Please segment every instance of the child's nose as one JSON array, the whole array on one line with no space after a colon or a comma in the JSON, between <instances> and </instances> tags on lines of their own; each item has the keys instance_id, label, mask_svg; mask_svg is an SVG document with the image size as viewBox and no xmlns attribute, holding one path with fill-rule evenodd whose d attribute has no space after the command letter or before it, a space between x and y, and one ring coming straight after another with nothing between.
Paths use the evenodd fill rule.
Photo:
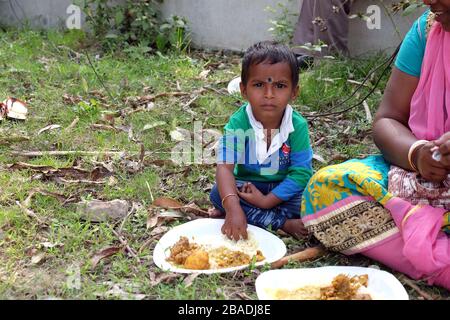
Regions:
<instances>
[{"instance_id":1,"label":"child's nose","mask_svg":"<svg viewBox=\"0 0 450 320\"><path fill-rule=\"evenodd\" d=\"M273 89L271 84L268 84L265 88L264 94L266 98L272 98L273 96Z\"/></svg>"}]
</instances>

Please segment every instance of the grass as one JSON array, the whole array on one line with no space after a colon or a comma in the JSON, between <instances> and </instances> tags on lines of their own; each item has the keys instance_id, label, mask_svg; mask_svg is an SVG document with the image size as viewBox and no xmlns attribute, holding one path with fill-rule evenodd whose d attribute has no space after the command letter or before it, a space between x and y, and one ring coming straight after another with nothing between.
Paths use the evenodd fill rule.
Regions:
<instances>
[{"instance_id":1,"label":"grass","mask_svg":"<svg viewBox=\"0 0 450 320\"><path fill-rule=\"evenodd\" d=\"M14 96L28 102L30 114L25 122L3 120L0 127L0 260L0 299L102 299L137 298L136 294L144 294L146 299L240 299L247 296L255 300L254 280L265 268L254 268L230 274L200 275L191 282L185 276L163 274L152 262L153 249L161 235L146 229L148 209L153 197L171 197L183 203L194 202L202 208L208 208L208 193L214 181L214 166L208 165L175 166L166 161L177 142L171 141L170 132L178 128L193 130L193 121L199 121L205 129L221 130L227 119L243 102L239 96L226 94L224 90L228 81L239 74L240 56L220 52L210 53L194 51L189 54L170 53L166 55L141 56L132 52L104 54L93 48L86 49L110 92L109 94L101 84L87 61L84 34L75 32L59 33L44 33L32 31L8 31L0 34L0 97ZM362 60L323 61L312 70L301 75L302 92L295 105L297 110L307 115L338 108L336 97L347 97L356 86L347 80L359 81L385 57L379 55ZM359 107L330 118L318 118L310 123L312 141L317 143L314 150L331 163L377 152L370 138L370 125L363 108ZM138 210L127 220L122 233L131 247L138 251L139 263L125 252L104 259L94 269L90 261L94 254L107 247L121 245L113 231L121 223L92 223L81 219L74 204L63 204L52 196L36 194L28 206L47 226L28 216L17 206L16 201L24 202L34 188L88 200L97 199L104 200L123 199L140 205ZM102 163L110 166L114 178L104 185L68 184L30 170L11 170L8 165L19 162L63 168L75 165L89 171ZM179 97L163 97L156 99L150 109L114 119L114 127L132 128L133 140L125 131L93 130L92 124L113 124L105 115L131 107L144 96L177 91L193 94ZM330 265L350 265L369 266L377 263L360 256L349 257L331 253L312 262L290 263L287 267L310 267ZM126 154L90 156L81 155L29 157L12 156L11 151L126 151ZM437 298L449 299L449 292L415 281L421 289ZM283 237L290 252L309 246L309 242ZM379 89L367 101L373 115L382 95ZM145 151L150 153L141 161L142 167L135 171L132 164L140 163L140 145L134 141L141 141ZM62 128L38 133L41 128L57 123ZM416 291L407 286L412 299L421 299ZM199 76L204 69L212 69L207 78ZM164 225L168 227L187 221L181 219ZM194 91L208 86L205 92L196 96ZM314 162L316 170L327 164ZM67 129L77 117L78 121L72 128ZM385 87L385 76L379 88ZM364 86L361 96L369 91ZM375 77L369 81L369 86L375 82ZM22 142L14 139L22 136ZM44 258L36 262L39 255Z\"/></svg>"}]
</instances>

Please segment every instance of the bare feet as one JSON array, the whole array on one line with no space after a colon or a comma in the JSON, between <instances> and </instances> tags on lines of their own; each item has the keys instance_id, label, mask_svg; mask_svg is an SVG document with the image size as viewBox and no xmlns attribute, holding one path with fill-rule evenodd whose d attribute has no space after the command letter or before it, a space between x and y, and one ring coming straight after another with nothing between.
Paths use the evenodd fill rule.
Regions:
<instances>
[{"instance_id":1,"label":"bare feet","mask_svg":"<svg viewBox=\"0 0 450 320\"><path fill-rule=\"evenodd\" d=\"M305 228L301 219L287 219L285 223L282 227L281 229L285 232L289 234L293 237L297 239L304 239L308 236L308 232L306 228Z\"/></svg>"},{"instance_id":2,"label":"bare feet","mask_svg":"<svg viewBox=\"0 0 450 320\"><path fill-rule=\"evenodd\" d=\"M215 208L213 208L208 210L209 216L211 218L223 218L225 217L225 213L223 213L219 210Z\"/></svg>"}]
</instances>

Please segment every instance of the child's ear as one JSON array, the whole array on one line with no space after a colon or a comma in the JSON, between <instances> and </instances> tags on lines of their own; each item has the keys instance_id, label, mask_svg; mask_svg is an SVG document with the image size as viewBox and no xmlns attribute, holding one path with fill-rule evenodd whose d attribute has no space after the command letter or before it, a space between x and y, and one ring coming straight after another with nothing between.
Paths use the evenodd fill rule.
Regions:
<instances>
[{"instance_id":1,"label":"child's ear","mask_svg":"<svg viewBox=\"0 0 450 320\"><path fill-rule=\"evenodd\" d=\"M295 100L298 96L300 92L300 88L298 84L293 90L292 93L291 97L291 101Z\"/></svg>"},{"instance_id":2,"label":"child's ear","mask_svg":"<svg viewBox=\"0 0 450 320\"><path fill-rule=\"evenodd\" d=\"M247 96L246 87L242 82L241 80L240 85L240 90L242 97L246 100L247 100Z\"/></svg>"}]
</instances>

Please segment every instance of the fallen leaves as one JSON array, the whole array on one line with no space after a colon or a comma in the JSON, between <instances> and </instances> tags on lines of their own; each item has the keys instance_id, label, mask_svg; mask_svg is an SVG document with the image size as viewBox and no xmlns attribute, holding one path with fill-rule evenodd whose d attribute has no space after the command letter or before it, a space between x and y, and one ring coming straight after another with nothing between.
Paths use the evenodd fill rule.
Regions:
<instances>
[{"instance_id":1,"label":"fallen leaves","mask_svg":"<svg viewBox=\"0 0 450 320\"><path fill-rule=\"evenodd\" d=\"M114 255L122 251L124 247L122 246L111 246L106 248L105 248L96 253L90 260L91 265L91 269L95 269L99 262L104 259Z\"/></svg>"},{"instance_id":2,"label":"fallen leaves","mask_svg":"<svg viewBox=\"0 0 450 320\"><path fill-rule=\"evenodd\" d=\"M31 258L31 263L34 265L36 265L44 261L45 257L45 253L39 253L35 255Z\"/></svg>"},{"instance_id":3,"label":"fallen leaves","mask_svg":"<svg viewBox=\"0 0 450 320\"><path fill-rule=\"evenodd\" d=\"M7 166L11 170L30 170L40 174L38 177L43 180L50 180L64 184L104 184L108 181L101 180L113 174L108 169L103 166L98 166L91 170L88 170L77 167L56 168L51 166L41 165L37 165L21 162L20 162Z\"/></svg>"},{"instance_id":4,"label":"fallen leaves","mask_svg":"<svg viewBox=\"0 0 450 320\"><path fill-rule=\"evenodd\" d=\"M39 135L47 131L55 130L56 129L60 129L61 127L61 125L53 124L51 125L49 125L43 128L38 131L37 135Z\"/></svg>"},{"instance_id":5,"label":"fallen leaves","mask_svg":"<svg viewBox=\"0 0 450 320\"><path fill-rule=\"evenodd\" d=\"M150 285L152 286L156 286L160 284L161 283L168 283L172 282L176 279L180 278L181 276L181 274L171 273L164 273L156 274L152 272L149 273L150 281Z\"/></svg>"},{"instance_id":6,"label":"fallen leaves","mask_svg":"<svg viewBox=\"0 0 450 320\"><path fill-rule=\"evenodd\" d=\"M149 214L147 220L147 229L153 228L157 226L161 226L165 222L174 220L179 218L186 217L192 219L196 219L200 217L209 217L208 212L198 207L195 203L191 203L184 205L176 200L170 198L162 197L154 200L149 210ZM170 211L160 211L161 207L162 208Z\"/></svg>"}]
</instances>

